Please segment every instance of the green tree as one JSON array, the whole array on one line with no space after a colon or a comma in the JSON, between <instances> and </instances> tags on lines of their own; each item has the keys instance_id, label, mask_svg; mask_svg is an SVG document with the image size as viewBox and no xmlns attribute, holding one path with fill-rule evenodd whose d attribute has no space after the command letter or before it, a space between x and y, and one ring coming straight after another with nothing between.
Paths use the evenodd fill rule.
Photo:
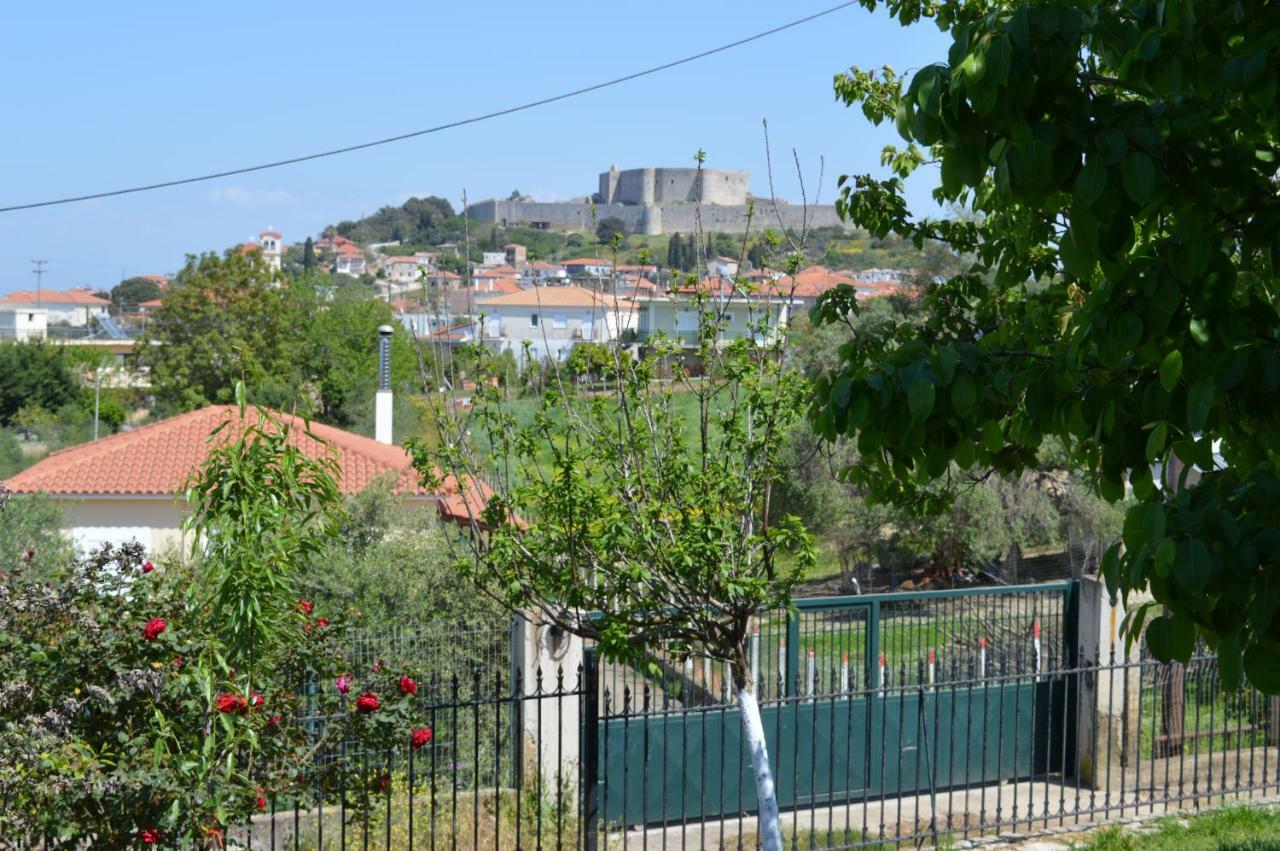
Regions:
<instances>
[{"instance_id":1,"label":"green tree","mask_svg":"<svg viewBox=\"0 0 1280 851\"><path fill-rule=\"evenodd\" d=\"M857 433L859 458L849 475L879 499L912 503L954 464L1016 475L1033 464L1045 439L1055 437L1099 494L1118 501L1128 488L1137 499L1124 520L1123 542L1107 552L1102 571L1113 593L1149 588L1155 602L1134 608L1127 626L1161 660L1187 660L1199 635L1217 649L1224 682L1234 688L1244 675L1265 692L1280 693L1280 412L1280 320L1276 272L1280 114L1275 95L1280 67L1280 10L1270 4L939 2L908 0L890 5L904 25L928 16L953 39L948 58L904 78L854 69L836 79L837 93L875 122L893 119L909 147L885 151L894 177L844 176L838 210L878 239L895 232L919 245L931 239L977 257L967 270L929 288L925 326L897 325L849 338L842 365L815 382L814 425L826 437ZM902 180L927 159L942 163L936 199L971 211L969 219L914 219L901 195ZM836 322L860 312L851 290L834 292L816 311L822 322Z\"/></svg>"},{"instance_id":2,"label":"green tree","mask_svg":"<svg viewBox=\"0 0 1280 851\"><path fill-rule=\"evenodd\" d=\"M553 377L533 416L518 417L505 403L505 392L484 379L495 369L493 357L482 346L470 350L476 384L472 409L442 422L436 445L413 444L418 470L432 480L443 470L461 482L483 477L496 490L485 507L477 506L459 569L495 590L510 608L536 608L549 622L596 642L604 658L645 665L648 650L680 659L697 652L729 664L761 805L761 832L766 849L781 851L777 806L748 656L752 621L760 612L788 605L795 582L813 562L812 542L797 518L769 516L769 498L782 473L780 461L787 430L800 419L803 380L783 363L784 341L759 325L759 337L724 343L725 316L715 303L699 295L693 302L701 319L696 354L708 371L705 380L674 383L660 380L661 367L682 350L659 334L645 359L635 360L621 343L608 343L609 369L616 378L608 395L581 392L551 364ZM692 437L685 411L696 411Z\"/></svg>"},{"instance_id":3,"label":"green tree","mask_svg":"<svg viewBox=\"0 0 1280 851\"><path fill-rule=\"evenodd\" d=\"M667 260L666 264L669 269L675 270L679 270L683 268L682 263L683 259L682 252L682 239L680 233L674 233L669 240L667 250Z\"/></svg>"},{"instance_id":4,"label":"green tree","mask_svg":"<svg viewBox=\"0 0 1280 851\"><path fill-rule=\"evenodd\" d=\"M55 410L77 399L78 391L72 372L70 356L64 347L38 342L0 343L0 425L12 424L20 409L26 407Z\"/></svg>"},{"instance_id":5,"label":"green tree","mask_svg":"<svg viewBox=\"0 0 1280 851\"><path fill-rule=\"evenodd\" d=\"M621 218L611 216L600 220L596 228L596 235L601 244L608 246L613 244L615 237L624 240L628 232L626 224Z\"/></svg>"},{"instance_id":6,"label":"green tree","mask_svg":"<svg viewBox=\"0 0 1280 851\"><path fill-rule=\"evenodd\" d=\"M129 310L136 308L139 303L160 298L163 291L156 281L140 276L136 276L125 279L111 290L110 297L113 305L118 309Z\"/></svg>"},{"instance_id":7,"label":"green tree","mask_svg":"<svg viewBox=\"0 0 1280 851\"><path fill-rule=\"evenodd\" d=\"M303 255L303 266L304 272L309 274L315 270L316 263L314 243L311 237L307 237L304 244Z\"/></svg>"},{"instance_id":8,"label":"green tree","mask_svg":"<svg viewBox=\"0 0 1280 851\"><path fill-rule=\"evenodd\" d=\"M235 384L241 379L253 390L269 385L289 388L297 386L301 331L312 309L312 296L303 286L285 287L283 278L266 264L257 251L245 255L233 250L221 256L212 253L190 257L169 287L164 307L148 322L136 348L136 363L148 367L152 386L160 402L183 410L232 401Z\"/></svg>"},{"instance_id":9,"label":"green tree","mask_svg":"<svg viewBox=\"0 0 1280 851\"><path fill-rule=\"evenodd\" d=\"M41 494L12 496L3 510L3 521L0 525L0 573L8 577L20 577L25 581L42 581L69 566L74 557L74 549L70 541L63 535L64 519L62 511L49 497Z\"/></svg>"}]
</instances>

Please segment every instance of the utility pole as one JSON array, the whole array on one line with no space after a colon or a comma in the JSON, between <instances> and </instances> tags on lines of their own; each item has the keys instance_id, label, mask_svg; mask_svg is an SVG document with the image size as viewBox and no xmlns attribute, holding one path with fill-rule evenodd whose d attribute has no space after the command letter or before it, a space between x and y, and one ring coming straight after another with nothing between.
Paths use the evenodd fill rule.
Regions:
<instances>
[{"instance_id":1,"label":"utility pole","mask_svg":"<svg viewBox=\"0 0 1280 851\"><path fill-rule=\"evenodd\" d=\"M37 278L37 308L41 307L42 289L42 278L45 271L45 266L48 261L44 259L35 259L31 261L34 265L33 272Z\"/></svg>"},{"instance_id":2,"label":"utility pole","mask_svg":"<svg viewBox=\"0 0 1280 851\"><path fill-rule=\"evenodd\" d=\"M95 388L94 411L94 421L93 440L96 441L99 435L99 418L100 396L101 370L100 362L95 369Z\"/></svg>"}]
</instances>

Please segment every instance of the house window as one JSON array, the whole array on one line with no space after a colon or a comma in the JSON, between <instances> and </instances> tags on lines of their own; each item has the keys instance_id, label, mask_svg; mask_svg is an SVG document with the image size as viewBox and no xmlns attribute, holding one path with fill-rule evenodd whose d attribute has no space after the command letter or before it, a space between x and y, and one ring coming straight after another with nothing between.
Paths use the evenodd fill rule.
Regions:
<instances>
[{"instance_id":1,"label":"house window","mask_svg":"<svg viewBox=\"0 0 1280 851\"><path fill-rule=\"evenodd\" d=\"M530 327L538 327L539 323L539 316L536 312L530 315Z\"/></svg>"}]
</instances>

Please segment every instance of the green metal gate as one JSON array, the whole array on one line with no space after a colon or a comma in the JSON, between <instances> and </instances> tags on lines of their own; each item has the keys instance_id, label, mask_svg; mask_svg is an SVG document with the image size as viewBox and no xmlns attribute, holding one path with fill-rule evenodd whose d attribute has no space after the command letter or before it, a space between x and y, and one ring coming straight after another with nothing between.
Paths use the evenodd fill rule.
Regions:
<instances>
[{"instance_id":1,"label":"green metal gate","mask_svg":"<svg viewBox=\"0 0 1280 851\"><path fill-rule=\"evenodd\" d=\"M833 805L1046 775L1070 764L1074 735L1068 691L1074 659L1077 591L1073 582L1045 585L799 600L791 611L761 618L755 668L764 726L781 809ZM646 701L606 707L598 723L598 793L602 818L613 825L657 824L754 812L756 806L754 784L742 737L740 716L725 690L705 682L702 694L716 699L700 707L664 698L662 707L649 705L648 695L662 684L637 682L634 694L645 693Z\"/></svg>"}]
</instances>

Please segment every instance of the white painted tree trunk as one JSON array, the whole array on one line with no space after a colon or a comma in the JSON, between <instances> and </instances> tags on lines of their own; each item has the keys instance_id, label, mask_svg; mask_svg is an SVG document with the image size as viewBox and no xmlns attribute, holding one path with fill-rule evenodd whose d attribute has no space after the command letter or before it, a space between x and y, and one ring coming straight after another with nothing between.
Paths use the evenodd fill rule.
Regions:
<instances>
[{"instance_id":1,"label":"white painted tree trunk","mask_svg":"<svg viewBox=\"0 0 1280 851\"><path fill-rule=\"evenodd\" d=\"M751 757L759 807L759 835L763 851L783 851L776 792L770 766L758 702L748 688L738 688L738 702L741 712L744 737Z\"/></svg>"}]
</instances>

